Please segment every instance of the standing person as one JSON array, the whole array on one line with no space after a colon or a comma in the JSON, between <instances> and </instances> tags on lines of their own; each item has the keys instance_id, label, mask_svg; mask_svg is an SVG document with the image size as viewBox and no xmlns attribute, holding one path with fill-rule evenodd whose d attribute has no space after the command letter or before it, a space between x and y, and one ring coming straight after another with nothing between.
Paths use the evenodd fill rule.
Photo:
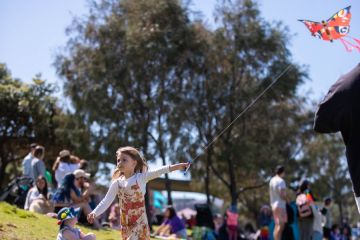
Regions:
<instances>
[{"instance_id":1,"label":"standing person","mask_svg":"<svg viewBox=\"0 0 360 240\"><path fill-rule=\"evenodd\" d=\"M329 197L328 197L324 199L324 206L321 211L321 212L324 217L323 231L323 235L324 239L329 240L330 240L331 230L332 224L332 216L331 211L332 199Z\"/></svg>"},{"instance_id":2,"label":"standing person","mask_svg":"<svg viewBox=\"0 0 360 240\"><path fill-rule=\"evenodd\" d=\"M144 196L146 191L146 186L147 182L163 174L171 172L175 170L180 170L185 169L188 165L188 163L181 163L172 165L164 166L154 171L147 171L148 167L145 159L141 155L138 150L132 147L123 147L118 149L116 153L117 161L117 165L114 173L112 179L113 180L105 197L95 209L88 216L88 221L91 223L109 207L117 194L119 199L119 204L121 208L121 230L123 239L150 239L150 233L146 213Z\"/></svg>"},{"instance_id":3,"label":"standing person","mask_svg":"<svg viewBox=\"0 0 360 240\"><path fill-rule=\"evenodd\" d=\"M28 177L32 177L31 172L31 164L32 160L34 157L34 152L37 145L36 143L31 143L30 146L30 151L25 157L23 160L22 164L23 170L23 175Z\"/></svg>"},{"instance_id":4,"label":"standing person","mask_svg":"<svg viewBox=\"0 0 360 240\"><path fill-rule=\"evenodd\" d=\"M31 166L31 176L35 182L40 175L45 176L46 172L46 169L44 161L43 161L45 153L45 149L43 146L37 145L34 151L34 158L32 159Z\"/></svg>"},{"instance_id":5,"label":"standing person","mask_svg":"<svg viewBox=\"0 0 360 240\"><path fill-rule=\"evenodd\" d=\"M258 227L260 230L260 240L268 240L269 238L269 226L271 222L272 218L271 214L271 210L269 206L267 205L263 205L260 210L260 213L258 217L257 222Z\"/></svg>"},{"instance_id":6,"label":"standing person","mask_svg":"<svg viewBox=\"0 0 360 240\"><path fill-rule=\"evenodd\" d=\"M343 237L344 235L344 240L350 240L352 235L352 229L348 221L349 221L347 217L344 217L342 220L341 229Z\"/></svg>"},{"instance_id":7,"label":"standing person","mask_svg":"<svg viewBox=\"0 0 360 240\"><path fill-rule=\"evenodd\" d=\"M323 240L323 236L322 219L322 215L319 208L315 204L311 204L311 208L314 216L313 227L313 231L311 240Z\"/></svg>"},{"instance_id":8,"label":"standing person","mask_svg":"<svg viewBox=\"0 0 360 240\"><path fill-rule=\"evenodd\" d=\"M303 180L300 185L299 189L299 193L296 198L296 203L298 210L299 217L298 222L300 236L300 240L307 240L311 239L312 233L313 235L314 223L314 215L311 206L313 203L313 197L310 190L310 185L309 181L305 180Z\"/></svg>"},{"instance_id":9,"label":"standing person","mask_svg":"<svg viewBox=\"0 0 360 240\"><path fill-rule=\"evenodd\" d=\"M237 240L238 236L238 219L239 215L236 211L236 209L231 209L229 208L226 212L226 221L227 229L229 240Z\"/></svg>"},{"instance_id":10,"label":"standing person","mask_svg":"<svg viewBox=\"0 0 360 240\"><path fill-rule=\"evenodd\" d=\"M64 178L68 173L72 173L76 170L80 168L80 159L78 158L72 157L69 150L65 149L61 151L60 150L59 155L54 164L52 169L55 173L55 179L57 183L58 188L60 187Z\"/></svg>"},{"instance_id":11,"label":"standing person","mask_svg":"<svg viewBox=\"0 0 360 240\"><path fill-rule=\"evenodd\" d=\"M285 170L284 166L276 166L276 176L272 177L269 184L270 192L270 202L273 214L275 224L274 231L274 240L281 240L285 225L287 222L286 203L287 199L286 192L286 184L284 180Z\"/></svg>"},{"instance_id":12,"label":"standing person","mask_svg":"<svg viewBox=\"0 0 360 240\"><path fill-rule=\"evenodd\" d=\"M315 115L314 128L315 131L321 133L334 133L340 131L346 147L346 155L350 176L352 181L355 198L355 200L360 214L360 146L360 76L360 63L356 67L349 72L338 79L336 83L332 85L324 99L319 105L318 109Z\"/></svg>"}]
</instances>

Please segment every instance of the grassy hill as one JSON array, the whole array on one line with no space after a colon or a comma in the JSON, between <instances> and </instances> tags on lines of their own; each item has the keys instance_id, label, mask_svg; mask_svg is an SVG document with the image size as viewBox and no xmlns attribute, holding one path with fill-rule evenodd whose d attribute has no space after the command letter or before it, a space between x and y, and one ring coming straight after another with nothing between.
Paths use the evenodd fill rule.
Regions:
<instances>
[{"instance_id":1,"label":"grassy hill","mask_svg":"<svg viewBox=\"0 0 360 240\"><path fill-rule=\"evenodd\" d=\"M0 201L0 239L5 240L48 240L55 240L57 235L59 226L57 224L57 220L46 216L30 212L20 209L16 207ZM104 240L120 240L120 235L119 231L111 230L105 230L97 231L81 226L79 226L82 231L86 233L91 232L96 233L97 239Z\"/></svg>"},{"instance_id":2,"label":"grassy hill","mask_svg":"<svg viewBox=\"0 0 360 240\"><path fill-rule=\"evenodd\" d=\"M4 202L0 202L0 240L55 240L58 232L59 227L57 224L57 220L40 214L34 213L17 208L17 207ZM98 240L120 240L120 232L115 230L109 229L105 229L98 231L79 225L78 227L85 233L91 232L95 233ZM188 230L188 234L192 234L190 230ZM156 238L150 238L153 239L158 239ZM156 229L156 226L153 227Z\"/></svg>"}]
</instances>

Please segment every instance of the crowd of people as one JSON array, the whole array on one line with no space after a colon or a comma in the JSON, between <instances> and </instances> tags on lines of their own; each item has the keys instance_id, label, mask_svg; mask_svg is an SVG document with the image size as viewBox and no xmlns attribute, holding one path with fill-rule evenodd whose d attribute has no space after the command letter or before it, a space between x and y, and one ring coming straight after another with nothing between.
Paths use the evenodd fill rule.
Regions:
<instances>
[{"instance_id":1,"label":"crowd of people","mask_svg":"<svg viewBox=\"0 0 360 240\"><path fill-rule=\"evenodd\" d=\"M166 172L180 169L186 165L166 166L157 171L148 172L146 162L135 148L122 148L117 153L117 167L114 172L112 183L103 201L100 202L100 198L90 180L90 174L86 172L87 161L74 156L67 150L61 150L52 167L52 174L47 171L44 163L45 147L35 144L30 144L31 152L23 159L23 175L33 179L34 185L27 193L24 209L58 218L60 223L59 239L67 239L66 235L80 236L73 239L96 239L94 234L85 234L74 227L79 218L83 223L90 223L93 228L97 229L108 226L114 229L122 230L123 234L131 237L134 233L150 236L148 232L144 231L147 225L144 202L145 186L146 182ZM346 219L340 224L333 223L331 212L332 199L328 197L320 204L313 195L310 188L310 182L306 180L302 181L296 193L296 199L290 200L284 178L285 170L284 166L278 166L269 184L270 204L262 206L257 220L257 232L250 223L241 228L239 222L239 215L236 208L231 207L225 211L224 215L218 214L213 215L212 223L205 233L197 227L197 220L199 216L192 215L191 218L186 218L182 215L178 216L173 206L168 206L164 211L163 221L160 225L152 234L159 237L179 238L186 239L187 235L186 228L193 229L193 239L197 239L196 234L201 231L200 237L207 239L256 239L265 240L272 239L276 240L285 239L316 240L320 239L341 240L351 239L351 228ZM131 226L124 233L124 222L136 222L137 226ZM132 186L127 193L120 189L126 189L127 184ZM122 204L117 203L114 199L117 194ZM107 212L106 217L99 219L100 214ZM142 224L138 223L140 218L144 218ZM125 194L130 195L129 199L125 199Z\"/></svg>"},{"instance_id":2,"label":"crowd of people","mask_svg":"<svg viewBox=\"0 0 360 240\"><path fill-rule=\"evenodd\" d=\"M77 221L82 219L96 229L100 229L105 225L121 230L123 239L146 239L151 238L147 221L144 196L146 189L146 183L152 179L156 178L165 173L186 168L189 163L182 163L164 166L154 171L149 171L146 161L136 148L130 147L119 148L116 153L117 163L109 190L102 201L98 200L99 196L95 191L95 186L90 181L90 174L86 172L87 162L73 155L67 150L61 150L53 165L52 174L47 171L43 160L45 155L45 147L32 143L30 153L23 159L23 175L33 180L34 184L27 194L24 209L58 218L60 225L58 239L97 239L93 233L85 234L75 227ZM165 231L176 236L186 236L185 227L179 228L175 233L173 227ZM170 225L174 226L174 209L168 209L169 213L172 217L168 219ZM112 205L111 209L102 225L99 221L104 219L100 216ZM116 195L122 204L114 203ZM55 175L55 182L51 179Z\"/></svg>"},{"instance_id":3,"label":"crowd of people","mask_svg":"<svg viewBox=\"0 0 360 240\"><path fill-rule=\"evenodd\" d=\"M340 225L333 222L331 211L332 199L327 196L321 204L314 196L310 188L310 182L306 179L302 181L296 192L296 196L295 200L292 200L287 193L287 187L284 179L285 169L283 166L278 166L275 172L276 172L275 176L271 178L269 185L270 191L270 200L273 219L274 223L273 238L275 240L287 239L314 240L330 239L331 240L350 240L352 235L352 230L346 218L343 221Z\"/></svg>"}]
</instances>

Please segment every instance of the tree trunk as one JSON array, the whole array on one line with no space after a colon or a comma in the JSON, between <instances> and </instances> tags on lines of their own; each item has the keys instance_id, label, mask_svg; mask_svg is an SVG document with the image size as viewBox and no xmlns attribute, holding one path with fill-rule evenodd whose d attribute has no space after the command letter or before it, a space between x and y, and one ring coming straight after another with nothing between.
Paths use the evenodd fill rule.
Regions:
<instances>
[{"instance_id":1,"label":"tree trunk","mask_svg":"<svg viewBox=\"0 0 360 240\"><path fill-rule=\"evenodd\" d=\"M204 185L205 183L205 191L207 200L207 204L210 206L211 205L210 192L210 170L212 154L212 150L211 146L208 150L207 155L206 171L205 180Z\"/></svg>"},{"instance_id":2,"label":"tree trunk","mask_svg":"<svg viewBox=\"0 0 360 240\"><path fill-rule=\"evenodd\" d=\"M228 156L227 163L228 161L228 166L230 181L230 188L231 202L231 206L234 210L237 209L237 197L238 199L237 185L235 180L235 176L234 169L230 156Z\"/></svg>"},{"instance_id":3,"label":"tree trunk","mask_svg":"<svg viewBox=\"0 0 360 240\"><path fill-rule=\"evenodd\" d=\"M343 207L342 200L339 200L338 204L339 210L339 219L340 217L339 222L342 223L343 215Z\"/></svg>"},{"instance_id":4,"label":"tree trunk","mask_svg":"<svg viewBox=\"0 0 360 240\"><path fill-rule=\"evenodd\" d=\"M5 178L4 175L5 177L5 171L7 164L4 160L1 161L0 170L0 176L3 176L1 177L0 178L0 189L1 189L5 186L3 186Z\"/></svg>"},{"instance_id":5,"label":"tree trunk","mask_svg":"<svg viewBox=\"0 0 360 240\"><path fill-rule=\"evenodd\" d=\"M173 203L171 193L171 183L168 175L166 172L165 177L165 186L167 193L167 197L168 205L172 205ZM167 164L166 163L163 159L163 165Z\"/></svg>"}]
</instances>

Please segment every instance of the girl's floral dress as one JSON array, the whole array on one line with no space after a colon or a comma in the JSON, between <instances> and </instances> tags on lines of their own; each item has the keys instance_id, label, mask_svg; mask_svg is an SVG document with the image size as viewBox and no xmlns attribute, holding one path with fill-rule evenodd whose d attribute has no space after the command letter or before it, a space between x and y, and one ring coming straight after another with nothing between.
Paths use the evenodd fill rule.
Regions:
<instances>
[{"instance_id":1,"label":"girl's floral dress","mask_svg":"<svg viewBox=\"0 0 360 240\"><path fill-rule=\"evenodd\" d=\"M169 172L169 166L165 166L156 170L143 173L137 173L126 180L123 175L118 179L113 181L105 197L93 211L93 213L97 216L101 215L112 203L116 195L118 195L120 208L120 213L121 219L120 219L122 238L128 240L138 240L150 239L150 233L146 214L145 203L146 183L151 180L160 176L161 175Z\"/></svg>"}]
</instances>

